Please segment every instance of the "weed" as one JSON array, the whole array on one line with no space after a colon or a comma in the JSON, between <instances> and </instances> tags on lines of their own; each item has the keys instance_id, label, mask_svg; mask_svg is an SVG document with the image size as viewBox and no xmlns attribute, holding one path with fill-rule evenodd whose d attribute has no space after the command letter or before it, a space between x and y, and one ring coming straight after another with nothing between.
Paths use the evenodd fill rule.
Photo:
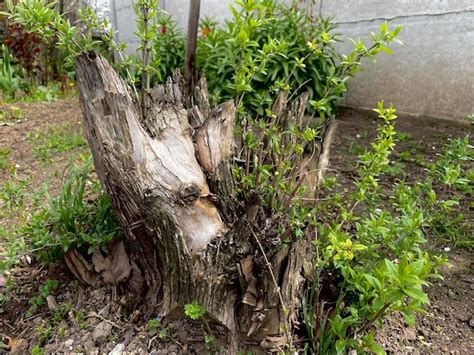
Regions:
<instances>
[{"instance_id":1,"label":"weed","mask_svg":"<svg viewBox=\"0 0 474 355\"><path fill-rule=\"evenodd\" d=\"M207 310L196 302L193 302L193 303L185 305L184 310L186 316L193 320L197 320L203 318Z\"/></svg>"},{"instance_id":2,"label":"weed","mask_svg":"<svg viewBox=\"0 0 474 355\"><path fill-rule=\"evenodd\" d=\"M46 130L42 131L29 132L27 138L30 143L34 145L34 154L36 158L43 162L52 162L52 155L54 154L68 152L78 148L86 146L86 142L82 134L75 131L68 125L64 125L62 126L49 126Z\"/></svg>"},{"instance_id":3,"label":"weed","mask_svg":"<svg viewBox=\"0 0 474 355\"><path fill-rule=\"evenodd\" d=\"M161 323L159 319L150 319L147 324L147 329L152 332L156 332L159 328L161 325Z\"/></svg>"},{"instance_id":4,"label":"weed","mask_svg":"<svg viewBox=\"0 0 474 355\"><path fill-rule=\"evenodd\" d=\"M63 304L62 304L54 310L52 316L50 320L51 324L54 325L60 323L61 321L66 319L70 310L72 309L72 305L67 303Z\"/></svg>"},{"instance_id":5,"label":"weed","mask_svg":"<svg viewBox=\"0 0 474 355\"><path fill-rule=\"evenodd\" d=\"M43 355L43 351L41 346L37 345L36 345L32 347L31 351L31 355Z\"/></svg>"},{"instance_id":6,"label":"weed","mask_svg":"<svg viewBox=\"0 0 474 355\"><path fill-rule=\"evenodd\" d=\"M381 319L390 312L401 312L410 326L415 322L414 312L423 312L423 308L428 302L428 298L422 287L429 285L430 278L441 278L437 271L446 261L446 256L431 255L424 246L429 238L435 238L438 232L445 238L452 234L464 233L463 216L455 211L458 202L453 197L453 191L469 192L467 173L463 163L472 159L472 149L467 138L452 141L441 154L439 159L429 167L425 180L409 184L401 180L391 188L381 189L378 183L381 174L386 174L390 164L389 155L393 148L396 135L391 122L396 118L395 111L380 104L377 111L386 123L378 128L379 134L371 148L360 155L354 191L342 197L335 196L332 205L336 210L337 220L325 221L316 224L318 238L315 242L318 251L313 285L303 298L305 324L310 340L307 348L319 353L345 352L351 349L361 352L383 352L381 346L375 343L373 327L381 324ZM327 299L327 295L334 291L328 290L326 285L338 284L337 292ZM433 191L434 182L445 189L440 193ZM319 210L323 213L327 210L329 202ZM328 306L331 298L337 301Z\"/></svg>"},{"instance_id":7,"label":"weed","mask_svg":"<svg viewBox=\"0 0 474 355\"><path fill-rule=\"evenodd\" d=\"M44 346L51 338L53 334L53 329L49 326L40 326L35 329L38 336L38 341L40 345L40 346Z\"/></svg>"},{"instance_id":8,"label":"weed","mask_svg":"<svg viewBox=\"0 0 474 355\"><path fill-rule=\"evenodd\" d=\"M62 339L65 338L65 329L63 327L59 327L57 330L57 333L58 337Z\"/></svg>"},{"instance_id":9,"label":"weed","mask_svg":"<svg viewBox=\"0 0 474 355\"><path fill-rule=\"evenodd\" d=\"M12 165L9 159L8 159L10 152L10 150L6 147L1 147L0 150L0 170L9 170Z\"/></svg>"},{"instance_id":10,"label":"weed","mask_svg":"<svg viewBox=\"0 0 474 355\"><path fill-rule=\"evenodd\" d=\"M406 132L397 131L395 137L398 142L404 142L408 141L412 139L412 135L410 133Z\"/></svg>"},{"instance_id":11,"label":"weed","mask_svg":"<svg viewBox=\"0 0 474 355\"><path fill-rule=\"evenodd\" d=\"M107 197L102 191L99 182L91 179L92 160L90 157L82 167L72 166L69 175L65 180L59 196L53 198L45 190L47 205L42 208L31 219L29 225L22 228L22 234L30 236L32 249L45 249L38 252L46 260L54 260L61 256L71 248L85 248L88 253L92 253L96 248L105 245L118 235L119 230L112 212L110 202Z\"/></svg>"},{"instance_id":12,"label":"weed","mask_svg":"<svg viewBox=\"0 0 474 355\"><path fill-rule=\"evenodd\" d=\"M18 180L11 180L4 183L2 187L0 187L0 202L2 202L4 212L0 212L0 216L8 211L14 212L23 207L24 205L26 193L26 189L28 185L28 180L24 179L20 179Z\"/></svg>"},{"instance_id":13,"label":"weed","mask_svg":"<svg viewBox=\"0 0 474 355\"><path fill-rule=\"evenodd\" d=\"M38 290L39 291L39 295L31 298L29 301L30 307L26 313L26 318L32 317L36 312L38 308L46 304L46 298L55 290L60 286L57 280L53 280L49 279L46 283L40 286Z\"/></svg>"}]
</instances>

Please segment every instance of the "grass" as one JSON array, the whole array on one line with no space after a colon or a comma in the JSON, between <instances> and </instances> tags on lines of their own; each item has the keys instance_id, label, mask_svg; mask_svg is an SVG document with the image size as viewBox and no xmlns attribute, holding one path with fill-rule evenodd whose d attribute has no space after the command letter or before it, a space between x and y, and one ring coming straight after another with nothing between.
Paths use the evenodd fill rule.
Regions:
<instances>
[{"instance_id":1,"label":"grass","mask_svg":"<svg viewBox=\"0 0 474 355\"><path fill-rule=\"evenodd\" d=\"M9 160L10 151L9 148L5 147L0 147L0 170L6 170L10 169L11 165L11 163Z\"/></svg>"},{"instance_id":2,"label":"grass","mask_svg":"<svg viewBox=\"0 0 474 355\"><path fill-rule=\"evenodd\" d=\"M86 141L81 132L77 132L70 124L66 124L59 126L49 126L44 130L34 131L27 134L27 141L34 146L34 154L36 158L42 162L47 162L52 163L52 158L54 154L69 152L77 148L84 147L86 146Z\"/></svg>"}]
</instances>

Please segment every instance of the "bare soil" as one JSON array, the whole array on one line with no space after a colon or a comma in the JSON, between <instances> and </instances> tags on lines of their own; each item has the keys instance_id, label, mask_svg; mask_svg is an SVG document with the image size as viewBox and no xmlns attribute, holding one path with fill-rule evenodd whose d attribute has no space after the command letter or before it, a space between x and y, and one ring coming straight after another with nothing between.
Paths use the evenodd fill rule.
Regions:
<instances>
[{"instance_id":1,"label":"bare soil","mask_svg":"<svg viewBox=\"0 0 474 355\"><path fill-rule=\"evenodd\" d=\"M44 353L107 353L115 349L137 354L152 353L156 354L203 353L207 351L202 339L206 329L202 323L173 319L161 320L161 326L155 331L147 329L138 300L119 289L107 288L94 289L80 284L63 263L45 266L33 260L30 264L25 258L11 273L16 284L7 288L0 275L0 295L10 297L7 301L0 301L0 335L13 352L22 354L30 352L33 346L39 344L42 336L47 338L43 347ZM383 329L378 331L377 337L388 353L401 354L474 354L474 298L474 279L472 250L454 249L448 252L452 266L445 269L445 279L434 283L428 290L431 302L426 314L419 316L416 326L411 328L405 325L402 317L395 314L385 320ZM81 115L77 98L48 103L15 104L22 110L24 118L12 126L0 126L0 147L6 147L11 151L9 159L18 166L19 176L29 177L31 186L37 188L47 181L55 190L61 184L58 176L70 161L69 154L58 154L51 165L40 162L33 155L33 147L26 139L28 132L43 129L49 125L62 125L68 122L74 129L81 130ZM352 110L343 110L337 136L332 148L331 171L339 178L341 183L350 183L354 177L354 167L358 150L367 145L376 134L377 121L370 115ZM409 134L398 145L394 159L404 151L411 150L414 156L419 154L430 160L435 159L441 148L452 138L460 137L472 132L472 126L441 120L401 118L396 126L399 131ZM38 295L38 287L50 279L59 280L59 288L51 294L63 313L51 322L52 312L46 304L39 308L37 313L29 318L24 317L31 298ZM403 175L411 180L423 175L423 166L414 162L406 162L400 168ZM7 227L19 223L15 216L5 218L0 215L0 226ZM0 188L13 177L8 172L0 170ZM383 184L394 184L395 176L384 179ZM434 242L432 247L442 249L449 246ZM472 222L473 212L466 204L465 209ZM214 350L220 350L219 337L217 333ZM5 240L0 234L0 249Z\"/></svg>"}]
</instances>

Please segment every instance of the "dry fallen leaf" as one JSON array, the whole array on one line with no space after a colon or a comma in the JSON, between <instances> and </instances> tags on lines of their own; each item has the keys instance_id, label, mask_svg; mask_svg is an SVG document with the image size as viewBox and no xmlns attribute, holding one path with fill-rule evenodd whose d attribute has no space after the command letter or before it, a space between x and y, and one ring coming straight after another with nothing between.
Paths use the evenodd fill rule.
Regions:
<instances>
[{"instance_id":1,"label":"dry fallen leaf","mask_svg":"<svg viewBox=\"0 0 474 355\"><path fill-rule=\"evenodd\" d=\"M91 286L96 286L97 282L96 276L94 272L92 267L85 259L76 249L72 249L66 253L64 258L67 265L76 278L85 283Z\"/></svg>"},{"instance_id":2,"label":"dry fallen leaf","mask_svg":"<svg viewBox=\"0 0 474 355\"><path fill-rule=\"evenodd\" d=\"M101 273L102 280L107 284L116 285L126 281L130 276L132 269L129 258L125 250L124 242L119 242L111 245L108 250L108 254L105 258L99 248L93 253L92 260L96 272Z\"/></svg>"}]
</instances>

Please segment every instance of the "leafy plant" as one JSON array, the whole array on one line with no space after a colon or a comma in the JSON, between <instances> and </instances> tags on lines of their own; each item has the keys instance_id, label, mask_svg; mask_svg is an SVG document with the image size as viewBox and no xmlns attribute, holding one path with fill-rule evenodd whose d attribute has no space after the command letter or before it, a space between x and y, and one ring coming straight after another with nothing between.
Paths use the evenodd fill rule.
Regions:
<instances>
[{"instance_id":1,"label":"leafy plant","mask_svg":"<svg viewBox=\"0 0 474 355\"><path fill-rule=\"evenodd\" d=\"M442 197L433 187L434 180L452 189L470 193L469 176L464 171L461 161L469 159L468 144L460 142L430 168L426 180L412 184L401 180L387 191L378 182L383 173L400 174L389 162L397 137L394 125L395 109L380 102L376 110L383 122L371 147L359 155L357 174L352 190L342 191L335 178L321 181L325 148L331 141L335 105L347 89L347 80L358 72L362 58L373 58L381 51L390 52L388 45L395 41L401 28L390 29L384 22L377 33L370 36L370 45L361 40L353 41L354 49L346 56L339 55L333 47L338 38L329 20L309 18L303 11L282 6L271 0L246 0L236 2L240 9L232 8L233 19L221 28L208 19L201 24L198 65L206 74L215 102L231 98L237 102L239 117L237 133L241 140L233 168L238 198L245 204L253 204L261 210L271 228L266 246L281 245L290 240L314 235L315 267L311 286L303 296L303 316L307 334L306 351L321 354L355 351L380 353L384 350L376 343L373 330L389 312L402 312L408 325L414 323L414 312L422 312L428 300L424 289L447 258L430 254L426 249L426 243L438 218L452 212L457 201L448 195ZM51 201L51 207L37 225L42 234L34 237L35 226L30 233L37 246L61 244L65 250L74 246L98 246L103 236L114 236L115 229L109 234L102 229L91 241L86 238L106 221L89 217L98 215L96 205L88 215L89 204L84 203L84 191L90 167L74 172L57 201ZM153 51L163 40L163 46L183 45L179 35L165 39L170 27L169 22L160 22L156 1L140 0L137 5L141 58L121 63L125 78L130 82L145 109L144 99L154 80L161 81L160 73L169 73L176 62L154 62ZM73 56L98 47L87 35L80 34L41 0L25 0L24 4L14 11L12 17L26 28L41 30L45 37L59 34L59 45ZM287 101L304 106L307 101L314 115L310 121L286 120L277 103ZM185 315L194 320L205 319L206 308L194 302L185 306ZM309 178L317 182L308 199L304 196L312 187L304 180ZM321 186L334 195L321 199ZM98 211L111 211L105 199ZM170 63L157 70L151 63ZM45 222L53 224L49 234L45 233ZM107 35L112 48L122 49ZM206 342L213 342L208 329ZM309 100L299 93L309 91ZM318 165L310 169L309 165L315 159Z\"/></svg>"},{"instance_id":2,"label":"leafy plant","mask_svg":"<svg viewBox=\"0 0 474 355\"><path fill-rule=\"evenodd\" d=\"M394 108L385 108L380 102L376 111L386 123L378 128L378 136L369 149L359 156L357 171L358 177L355 181L353 190L342 195L338 192L324 204L317 206L319 222L314 225L316 230L317 265L312 286L304 298L304 315L307 332L311 340L307 348L319 353L343 353L353 348L359 352L383 353L382 347L375 342L373 326L380 326L382 318L390 312L402 312L408 325L413 325L416 312L423 312L423 307L430 302L423 288L429 284L429 279L442 277L436 272L446 261L446 257L430 254L425 245L429 237L433 238L432 228L436 225L437 216L444 215L447 220L454 202L441 198L432 188L432 176L437 176L435 167L443 167L442 172L466 159L469 154L467 140L457 140L448 146L428 172L425 180L408 184L402 180L391 189L382 189L377 181L386 170L396 135L393 122L396 117ZM442 174L438 176L438 184L460 182L463 187L466 182L462 177L452 180L443 178ZM326 220L323 216L329 207L336 219ZM337 285L335 290L330 285Z\"/></svg>"},{"instance_id":3,"label":"leafy plant","mask_svg":"<svg viewBox=\"0 0 474 355\"><path fill-rule=\"evenodd\" d=\"M186 316L193 320L195 320L202 319L206 312L206 309L202 306L197 303L197 302L193 302L185 305L184 310Z\"/></svg>"},{"instance_id":4,"label":"leafy plant","mask_svg":"<svg viewBox=\"0 0 474 355\"><path fill-rule=\"evenodd\" d=\"M20 217L22 222L15 228L10 230L0 229L5 239L0 257L0 270L8 269L15 265L21 257L33 253L37 254L45 261L54 261L61 257L72 248L77 248L91 254L96 248L104 247L113 239L119 237L119 230L112 212L110 202L104 193L98 181L92 178L91 171L92 159L89 157L82 167L70 166L69 174L64 178L63 185L57 197L51 197L45 184L42 191L37 191L32 195L26 193L25 188L29 185L25 182L21 191L17 186L15 189L1 190L0 195L12 208L17 208L27 196L30 203L35 202L31 211Z\"/></svg>"},{"instance_id":5,"label":"leafy plant","mask_svg":"<svg viewBox=\"0 0 474 355\"><path fill-rule=\"evenodd\" d=\"M59 281L55 280L48 279L44 284L40 286L38 290L39 292L38 296L32 297L29 301L30 307L26 313L26 317L28 318L34 315L38 309L40 307L46 304L46 300L49 295L55 290L59 287ZM46 339L46 335L44 338ZM42 342L44 341L39 341Z\"/></svg>"},{"instance_id":6,"label":"leafy plant","mask_svg":"<svg viewBox=\"0 0 474 355\"><path fill-rule=\"evenodd\" d=\"M15 94L22 87L20 70L14 65L14 61L7 47L2 44L2 58L0 64L0 90L5 94L7 99L11 99L15 98Z\"/></svg>"},{"instance_id":7,"label":"leafy plant","mask_svg":"<svg viewBox=\"0 0 474 355\"><path fill-rule=\"evenodd\" d=\"M31 223L24 231L31 239L32 247L36 249L56 245L54 248L46 248L46 258L61 256L65 252L72 248L86 248L87 253L91 253L98 247L104 246L118 235L118 228L115 221L108 198L102 191L99 182L90 178L92 160L89 158L82 167L72 166L69 176L65 180L60 194L55 198L50 197L49 193L45 192L49 206L40 210ZM90 200L88 196L95 197Z\"/></svg>"},{"instance_id":8,"label":"leafy plant","mask_svg":"<svg viewBox=\"0 0 474 355\"><path fill-rule=\"evenodd\" d=\"M0 188L0 202L2 202L2 210L4 210L0 212L0 215L3 215L9 211L12 212L16 212L18 209L23 207L26 193L26 188L28 184L28 180L24 179L19 179L17 180L10 180L5 182Z\"/></svg>"},{"instance_id":9,"label":"leafy plant","mask_svg":"<svg viewBox=\"0 0 474 355\"><path fill-rule=\"evenodd\" d=\"M10 151L9 149L5 147L1 147L0 150L0 170L6 170L10 169L11 163L8 157L9 157Z\"/></svg>"},{"instance_id":10,"label":"leafy plant","mask_svg":"<svg viewBox=\"0 0 474 355\"><path fill-rule=\"evenodd\" d=\"M41 347L42 346L36 345L32 347L31 351L31 355L42 355L43 353L43 351Z\"/></svg>"}]
</instances>

